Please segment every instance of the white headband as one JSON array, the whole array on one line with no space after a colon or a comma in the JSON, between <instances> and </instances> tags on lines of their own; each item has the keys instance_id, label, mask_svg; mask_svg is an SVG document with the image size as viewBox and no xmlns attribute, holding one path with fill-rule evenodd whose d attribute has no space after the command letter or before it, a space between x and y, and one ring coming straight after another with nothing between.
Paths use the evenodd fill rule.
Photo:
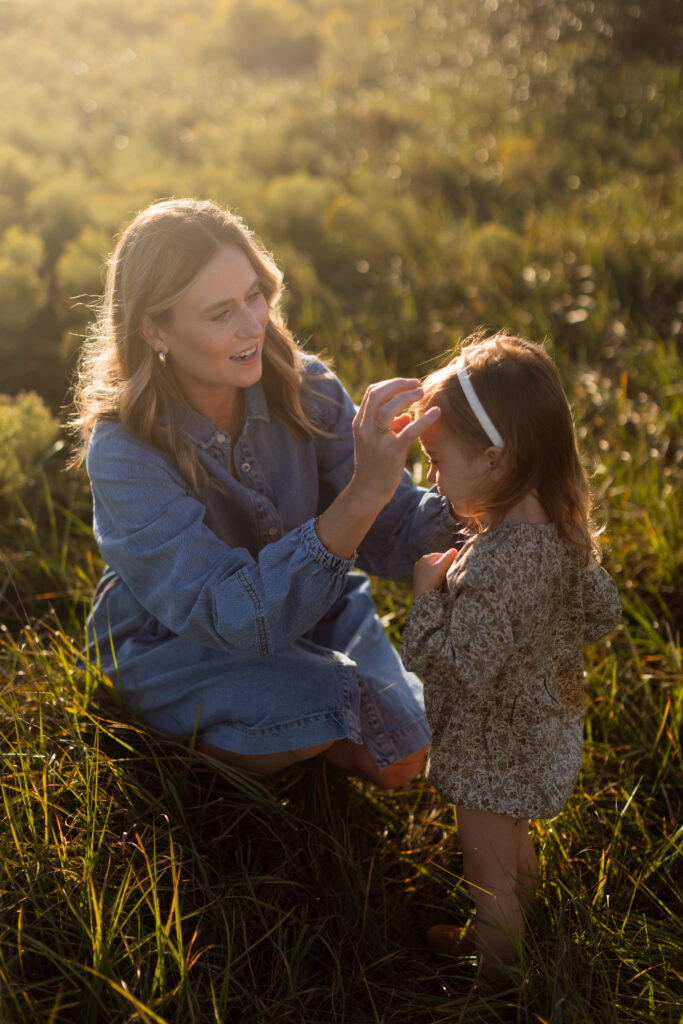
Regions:
<instances>
[{"instance_id":1,"label":"white headband","mask_svg":"<svg viewBox=\"0 0 683 1024\"><path fill-rule=\"evenodd\" d=\"M456 365L456 373L466 398L473 412L492 444L500 448L504 447L503 439L492 422L475 392L472 384L469 378L467 368L462 357Z\"/></svg>"}]
</instances>

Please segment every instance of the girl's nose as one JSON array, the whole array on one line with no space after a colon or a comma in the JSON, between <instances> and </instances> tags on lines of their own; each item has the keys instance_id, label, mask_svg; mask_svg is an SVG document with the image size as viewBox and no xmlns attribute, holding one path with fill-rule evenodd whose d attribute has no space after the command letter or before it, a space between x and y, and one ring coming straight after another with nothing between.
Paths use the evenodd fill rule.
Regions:
<instances>
[{"instance_id":1,"label":"girl's nose","mask_svg":"<svg viewBox=\"0 0 683 1024\"><path fill-rule=\"evenodd\" d=\"M436 474L433 466L430 466L428 473L426 478L429 483L434 484L436 481Z\"/></svg>"}]
</instances>

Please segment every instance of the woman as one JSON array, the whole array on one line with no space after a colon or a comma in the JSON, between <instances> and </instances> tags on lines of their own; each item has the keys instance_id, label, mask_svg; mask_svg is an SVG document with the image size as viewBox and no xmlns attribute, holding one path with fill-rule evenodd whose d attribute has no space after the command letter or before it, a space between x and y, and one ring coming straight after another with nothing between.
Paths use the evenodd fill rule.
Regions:
<instances>
[{"instance_id":1,"label":"woman","mask_svg":"<svg viewBox=\"0 0 683 1024\"><path fill-rule=\"evenodd\" d=\"M414 487L404 469L408 445L440 415L433 409L414 422L404 410L420 393L416 380L391 380L369 387L357 412L336 378L318 360L299 351L278 307L282 279L270 256L238 217L209 202L169 199L143 210L124 232L111 259L99 319L85 345L76 390L81 461L85 460L93 491L95 537L107 566L97 589L89 625L90 655L115 682L129 708L148 724L168 734L194 739L200 749L225 762L267 774L322 752L333 766L388 787L404 784L420 771L430 738L419 682L404 670L375 613L367 578L352 568L409 580L416 557L452 544L454 523L441 496Z\"/></svg>"}]
</instances>

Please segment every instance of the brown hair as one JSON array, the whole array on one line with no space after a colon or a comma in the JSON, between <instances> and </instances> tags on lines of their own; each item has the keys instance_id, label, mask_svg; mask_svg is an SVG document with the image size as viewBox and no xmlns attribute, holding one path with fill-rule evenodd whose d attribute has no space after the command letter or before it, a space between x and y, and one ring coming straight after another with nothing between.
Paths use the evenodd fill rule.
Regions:
<instances>
[{"instance_id":1,"label":"brown hair","mask_svg":"<svg viewBox=\"0 0 683 1024\"><path fill-rule=\"evenodd\" d=\"M492 479L490 490L482 495L480 505L473 513L473 528L478 531L499 525L509 510L529 492L535 492L561 537L589 553L597 547L597 535L590 523L590 495L588 482L579 457L572 413L553 361L541 346L516 336L503 333L485 339L480 332L465 340L458 357L423 380L424 396L419 402L418 412L437 405L441 410L441 422L461 441L473 456L486 450L492 443L471 408L458 378L456 364L462 358L475 393L504 441L503 456Z\"/></svg>"},{"instance_id":2,"label":"brown hair","mask_svg":"<svg viewBox=\"0 0 683 1024\"><path fill-rule=\"evenodd\" d=\"M171 321L174 304L210 259L225 245L239 246L253 267L269 307L263 354L263 385L269 408L297 437L325 433L306 412L304 398L310 386L303 374L303 356L289 331L279 305L283 278L273 259L239 216L208 201L170 199L154 203L139 213L121 235L109 262L104 293L82 351L74 393L76 415L71 424L80 442L72 464L82 464L92 430L98 417L118 418L130 433L172 455L186 481L196 491L204 490L209 480L187 435L180 429L171 414L173 407L188 408L169 365L163 366L142 335L139 324L143 313L163 326Z\"/></svg>"}]
</instances>

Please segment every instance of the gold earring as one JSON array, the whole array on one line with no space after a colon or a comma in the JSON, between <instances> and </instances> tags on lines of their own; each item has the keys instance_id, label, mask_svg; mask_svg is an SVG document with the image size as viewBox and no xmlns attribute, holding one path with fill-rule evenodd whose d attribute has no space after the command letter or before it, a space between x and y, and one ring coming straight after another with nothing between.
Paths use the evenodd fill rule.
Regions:
<instances>
[{"instance_id":1,"label":"gold earring","mask_svg":"<svg viewBox=\"0 0 683 1024\"><path fill-rule=\"evenodd\" d=\"M157 354L160 362L163 367L167 366L166 365L167 357L167 353L163 352L164 351L159 351Z\"/></svg>"}]
</instances>

